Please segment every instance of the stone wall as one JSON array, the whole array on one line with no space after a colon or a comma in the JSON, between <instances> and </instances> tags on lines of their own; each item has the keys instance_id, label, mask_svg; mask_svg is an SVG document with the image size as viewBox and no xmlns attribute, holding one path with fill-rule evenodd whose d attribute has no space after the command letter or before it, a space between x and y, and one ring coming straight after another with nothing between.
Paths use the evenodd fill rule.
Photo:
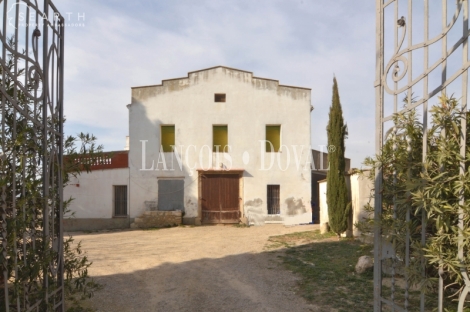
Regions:
<instances>
[{"instance_id":1,"label":"stone wall","mask_svg":"<svg viewBox=\"0 0 470 312\"><path fill-rule=\"evenodd\" d=\"M131 224L131 228L150 228L161 227L176 226L182 224L182 211L145 211L144 214L137 218L135 218L134 223Z\"/></svg>"}]
</instances>

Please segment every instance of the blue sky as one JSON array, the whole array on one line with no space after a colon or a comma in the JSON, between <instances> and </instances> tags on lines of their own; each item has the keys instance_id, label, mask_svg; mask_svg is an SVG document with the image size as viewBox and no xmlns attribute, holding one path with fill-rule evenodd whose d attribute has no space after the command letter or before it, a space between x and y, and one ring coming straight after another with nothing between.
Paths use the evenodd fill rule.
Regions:
<instances>
[{"instance_id":1,"label":"blue sky","mask_svg":"<svg viewBox=\"0 0 470 312\"><path fill-rule=\"evenodd\" d=\"M312 104L315 108L312 114L312 146L327 145L326 128L331 97L333 75L337 76L345 120L350 131L346 144L346 157L351 158L353 167L360 167L365 157L374 154L375 104L374 82L375 72L375 1L327 0L282 0L185 1L181 0L149 1L116 1L62 0L54 2L66 19L66 23L83 24L78 27L68 25L66 29L65 98L66 132L73 135L81 131L95 134L107 150L123 150L128 132L128 114L126 106L131 101L130 88L134 86L158 84L164 79L187 76L187 72L220 65L251 71L256 76L280 80L281 84L312 88Z\"/></svg>"}]
</instances>

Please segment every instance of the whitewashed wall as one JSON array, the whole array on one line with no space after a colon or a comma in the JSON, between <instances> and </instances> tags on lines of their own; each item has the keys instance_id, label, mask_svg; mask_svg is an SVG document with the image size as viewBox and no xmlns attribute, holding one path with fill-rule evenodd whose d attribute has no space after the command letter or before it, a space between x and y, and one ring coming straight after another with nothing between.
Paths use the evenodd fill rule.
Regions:
<instances>
[{"instance_id":1,"label":"whitewashed wall","mask_svg":"<svg viewBox=\"0 0 470 312\"><path fill-rule=\"evenodd\" d=\"M370 202L370 205L374 205L373 199L370 198L371 190L373 187L373 183L368 178L370 171L365 171L363 175L357 173L349 175L350 189L350 195L352 207L352 224L355 224L365 218L369 217L364 208L365 205ZM327 184L326 180L319 182L320 210L320 223L329 222L328 212L327 197L326 199ZM353 226L353 236L358 236L362 233Z\"/></svg>"},{"instance_id":2,"label":"whitewashed wall","mask_svg":"<svg viewBox=\"0 0 470 312\"><path fill-rule=\"evenodd\" d=\"M84 172L76 178L72 177L69 185L64 188L64 199L74 198L71 204L70 209L75 212L75 217L82 219L109 219L113 218L113 193L113 185L129 185L129 168L121 168L116 169L95 170L88 173ZM129 212L129 204L128 209Z\"/></svg>"},{"instance_id":3,"label":"whitewashed wall","mask_svg":"<svg viewBox=\"0 0 470 312\"><path fill-rule=\"evenodd\" d=\"M371 192L374 186L372 181L370 181L368 177L371 171L365 171L363 175L359 174L354 174L350 175L351 187L352 212L353 220L353 224L364 220L362 219L370 217L364 210L364 206L369 203L372 206L374 206L374 201L370 198ZM362 233L353 226L353 236L358 236Z\"/></svg>"},{"instance_id":4,"label":"whitewashed wall","mask_svg":"<svg viewBox=\"0 0 470 312\"><path fill-rule=\"evenodd\" d=\"M242 211L256 224L263 224L267 216L267 184L280 184L282 222L287 224L294 223L306 223L311 221L310 188L310 122L311 102L309 89L281 86L278 81L252 77L252 73L223 67L218 67L210 69L189 73L188 77L164 81L162 85L132 88L132 102L129 106L129 156L131 196L131 217L135 217L143 213L145 206L144 201L158 201L158 177L174 177L183 178L185 182L185 209L186 217L198 218L198 176L197 169L223 166L245 170L243 180ZM175 125L176 145L183 147L179 154L184 165L181 171L174 160L172 169L163 170L163 158L159 158L161 125ZM265 143L258 140L265 140L265 126L281 124L281 135L282 153L273 153L276 158L273 168L262 171L262 162L269 166L271 154L262 155L261 150L265 150ZM211 159L212 137L212 125L228 125L228 141L232 149L228 154L220 154L220 160ZM227 100L223 103L214 102L214 93L226 93ZM166 164L171 163L172 154L165 154ZM287 156L290 156L290 166L286 165ZM277 157L280 157L281 169L277 164ZM143 141L145 141L145 153L143 153ZM209 146L199 153L204 145ZM295 152L291 146L297 146Z\"/></svg>"},{"instance_id":5,"label":"whitewashed wall","mask_svg":"<svg viewBox=\"0 0 470 312\"><path fill-rule=\"evenodd\" d=\"M327 199L326 195L327 189L327 184L326 180L322 180L324 181L319 181L319 195L320 201L319 199L320 211L320 224L326 223L329 222L328 211Z\"/></svg>"}]
</instances>

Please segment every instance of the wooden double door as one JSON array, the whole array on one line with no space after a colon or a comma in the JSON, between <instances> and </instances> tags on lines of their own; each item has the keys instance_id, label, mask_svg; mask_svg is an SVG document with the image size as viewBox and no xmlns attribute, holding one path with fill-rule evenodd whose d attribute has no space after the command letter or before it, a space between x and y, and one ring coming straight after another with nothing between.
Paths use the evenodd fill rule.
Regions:
<instances>
[{"instance_id":1,"label":"wooden double door","mask_svg":"<svg viewBox=\"0 0 470 312\"><path fill-rule=\"evenodd\" d=\"M206 224L215 223L238 223L240 218L240 197L239 193L240 189L240 174L202 174L201 179L201 202L202 212L201 221Z\"/></svg>"}]
</instances>

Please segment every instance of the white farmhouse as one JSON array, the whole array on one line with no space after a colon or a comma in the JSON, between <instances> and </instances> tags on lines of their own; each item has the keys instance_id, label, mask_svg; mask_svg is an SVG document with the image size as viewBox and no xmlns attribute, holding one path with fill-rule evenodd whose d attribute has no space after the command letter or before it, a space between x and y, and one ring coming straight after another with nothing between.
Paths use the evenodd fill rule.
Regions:
<instances>
[{"instance_id":1,"label":"white farmhouse","mask_svg":"<svg viewBox=\"0 0 470 312\"><path fill-rule=\"evenodd\" d=\"M159 85L132 87L132 101L129 105L129 136L128 169L101 169L79 176L78 187L71 185L65 188L66 197L71 195L76 198L71 208L76 212L76 220L65 222L72 228L116 227L119 222L126 228L135 220L135 226L144 225L146 219L165 218L180 213L184 224L236 223L243 222L253 224L277 223L290 224L308 223L312 221L311 201L311 168L310 131L311 91L307 88L280 85L277 80L254 77L251 72L220 66L188 73L188 77L165 80ZM118 180L109 179L115 170L121 170Z\"/></svg>"}]
</instances>

